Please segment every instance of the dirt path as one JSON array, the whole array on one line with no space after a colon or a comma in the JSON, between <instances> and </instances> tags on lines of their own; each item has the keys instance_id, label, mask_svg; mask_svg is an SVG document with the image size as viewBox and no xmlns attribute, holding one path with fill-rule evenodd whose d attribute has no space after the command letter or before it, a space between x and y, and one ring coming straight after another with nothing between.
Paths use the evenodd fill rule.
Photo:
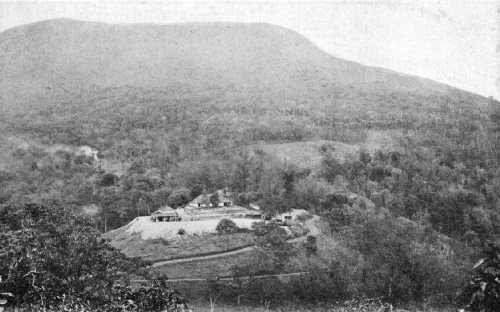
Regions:
<instances>
[{"instance_id":1,"label":"dirt path","mask_svg":"<svg viewBox=\"0 0 500 312\"><path fill-rule=\"evenodd\" d=\"M152 267L164 266L165 265L184 263L204 260L208 260L220 258L247 252L253 250L254 246L250 246L252 247L247 247L229 252L212 255L195 257L189 258L169 260L157 262L152 265ZM289 243L295 243L303 241L306 239L307 235L316 235L320 234L320 230L316 227L315 223L319 220L319 216L313 216L313 218L306 220L305 225L309 230L308 234L303 236L288 240Z\"/></svg>"},{"instance_id":2,"label":"dirt path","mask_svg":"<svg viewBox=\"0 0 500 312\"><path fill-rule=\"evenodd\" d=\"M247 276L237 277L240 279L244 280L252 278L253 279L260 279L272 277L277 277L298 276L303 275L309 273L304 271L302 272L287 273L279 274L265 275ZM182 279L168 279L167 282L204 282L208 280L207 278L186 278ZM218 278L217 281L232 281L236 278L232 277L225 277L221 278ZM146 283L150 282L150 280L131 280L132 283Z\"/></svg>"}]
</instances>

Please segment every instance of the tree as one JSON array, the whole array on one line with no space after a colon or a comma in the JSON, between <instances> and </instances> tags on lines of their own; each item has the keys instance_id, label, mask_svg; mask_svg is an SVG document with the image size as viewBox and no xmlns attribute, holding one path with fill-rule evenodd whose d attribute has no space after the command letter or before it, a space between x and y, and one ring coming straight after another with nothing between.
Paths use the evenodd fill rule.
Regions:
<instances>
[{"instance_id":1,"label":"tree","mask_svg":"<svg viewBox=\"0 0 500 312\"><path fill-rule=\"evenodd\" d=\"M115 281L121 278L123 273L132 271L137 266L122 254L99 239L99 233L95 231L90 219L80 216L76 217L63 207L50 207L37 204L28 204L21 206L8 206L2 212L4 216L1 221L0 239L8 244L0 246L0 276L8 276L2 285L14 294L16 302L47 301L56 300L61 294L80 294L91 296L94 291L109 289Z\"/></svg>"},{"instance_id":2,"label":"tree","mask_svg":"<svg viewBox=\"0 0 500 312\"><path fill-rule=\"evenodd\" d=\"M114 185L118 179L119 178L115 175L110 173L104 173L100 178L98 182L99 185L103 187L106 187Z\"/></svg>"},{"instance_id":3,"label":"tree","mask_svg":"<svg viewBox=\"0 0 500 312\"><path fill-rule=\"evenodd\" d=\"M191 196L192 198L196 198L198 196L202 194L206 187L204 185L200 184L196 184L191 187Z\"/></svg>"},{"instance_id":4,"label":"tree","mask_svg":"<svg viewBox=\"0 0 500 312\"><path fill-rule=\"evenodd\" d=\"M371 161L371 157L369 153L365 150L360 150L359 155L359 161L360 161L365 165L369 164Z\"/></svg>"},{"instance_id":5,"label":"tree","mask_svg":"<svg viewBox=\"0 0 500 312\"><path fill-rule=\"evenodd\" d=\"M218 299L222 295L224 291L225 285L219 282L218 279L214 280L215 279L209 279L208 281L208 285L207 296L210 302L210 311L213 312Z\"/></svg>"},{"instance_id":6,"label":"tree","mask_svg":"<svg viewBox=\"0 0 500 312\"><path fill-rule=\"evenodd\" d=\"M306 242L304 243L304 247L306 252L306 256L309 257L317 254L317 240L316 236L310 235L308 235L307 238Z\"/></svg>"},{"instance_id":7,"label":"tree","mask_svg":"<svg viewBox=\"0 0 500 312\"><path fill-rule=\"evenodd\" d=\"M183 187L172 192L169 196L167 200L167 204L174 208L176 208L182 206L190 202L191 197L191 193L189 189L184 187Z\"/></svg>"},{"instance_id":8,"label":"tree","mask_svg":"<svg viewBox=\"0 0 500 312\"><path fill-rule=\"evenodd\" d=\"M134 161L128 169L127 172L129 174L143 174L146 172L142 165L139 162L135 161Z\"/></svg>"},{"instance_id":9,"label":"tree","mask_svg":"<svg viewBox=\"0 0 500 312\"><path fill-rule=\"evenodd\" d=\"M216 192L212 194L209 199L211 204L212 204L213 207L217 207L219 202L219 196L217 192Z\"/></svg>"},{"instance_id":10,"label":"tree","mask_svg":"<svg viewBox=\"0 0 500 312\"><path fill-rule=\"evenodd\" d=\"M272 253L274 265L278 271L282 270L284 266L290 257L293 253L292 247L287 241L287 234L285 230L281 227L274 223L257 222L252 224L252 228L256 237L257 246Z\"/></svg>"},{"instance_id":11,"label":"tree","mask_svg":"<svg viewBox=\"0 0 500 312\"><path fill-rule=\"evenodd\" d=\"M221 219L216 227L216 229L217 233L221 235L224 234L228 234L237 232L239 228L233 220L225 218Z\"/></svg>"},{"instance_id":12,"label":"tree","mask_svg":"<svg viewBox=\"0 0 500 312\"><path fill-rule=\"evenodd\" d=\"M436 301L450 300L450 295L457 291L452 287L458 284L457 279L459 279L449 267L447 256L439 253L443 248L451 248L436 237L429 235L414 222L403 222L399 219L384 215L359 212L351 226L352 235L355 239L351 248L358 250L367 261L363 266L362 273L362 291L368 296L378 297L382 296L393 302L402 302L413 300L420 302L425 298L437 298ZM452 270L459 270L455 266Z\"/></svg>"},{"instance_id":13,"label":"tree","mask_svg":"<svg viewBox=\"0 0 500 312\"><path fill-rule=\"evenodd\" d=\"M500 310L500 248L499 248L489 241L484 252L484 258L480 259L474 266L475 274L463 291L460 299L467 310L474 312L492 312Z\"/></svg>"},{"instance_id":14,"label":"tree","mask_svg":"<svg viewBox=\"0 0 500 312\"><path fill-rule=\"evenodd\" d=\"M158 208L167 204L168 204L168 199L172 192L171 188L165 187L164 187L157 190L156 190L152 193L152 197L153 203L156 208Z\"/></svg>"},{"instance_id":15,"label":"tree","mask_svg":"<svg viewBox=\"0 0 500 312\"><path fill-rule=\"evenodd\" d=\"M12 293L14 304L24 311L121 311L125 312L148 311L183 311L187 309L186 302L178 294L166 288L166 283L156 279L151 287L135 289L126 286L129 274L137 274L137 270L145 265L143 261L130 259L106 243L95 230L91 219L82 215L75 215L65 207L57 206L49 206L33 203L20 205L3 207L0 213L0 240L6 244L0 244L0 276L7 278L0 280L0 289ZM31 305L24 309L25 304Z\"/></svg>"},{"instance_id":16,"label":"tree","mask_svg":"<svg viewBox=\"0 0 500 312\"><path fill-rule=\"evenodd\" d=\"M342 166L333 154L329 153L324 153L322 156L320 171L320 176L330 183L333 183L337 175L342 175L344 174L344 170Z\"/></svg>"}]
</instances>

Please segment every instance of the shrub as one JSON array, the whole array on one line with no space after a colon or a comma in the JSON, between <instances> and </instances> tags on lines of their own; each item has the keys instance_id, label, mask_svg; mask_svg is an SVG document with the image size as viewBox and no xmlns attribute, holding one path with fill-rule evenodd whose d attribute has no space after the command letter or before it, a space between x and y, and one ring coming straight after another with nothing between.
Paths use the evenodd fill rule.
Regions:
<instances>
[{"instance_id":1,"label":"shrub","mask_svg":"<svg viewBox=\"0 0 500 312\"><path fill-rule=\"evenodd\" d=\"M298 221L303 223L304 222L307 220L311 219L314 216L311 213L307 212L300 214L296 216L296 218Z\"/></svg>"},{"instance_id":2,"label":"shrub","mask_svg":"<svg viewBox=\"0 0 500 312\"><path fill-rule=\"evenodd\" d=\"M370 154L366 151L365 150L361 150L359 154L359 159L362 163L366 165L371 162L371 158Z\"/></svg>"},{"instance_id":3,"label":"shrub","mask_svg":"<svg viewBox=\"0 0 500 312\"><path fill-rule=\"evenodd\" d=\"M384 311L393 311L393 306L389 303L384 302L377 298L375 299L355 299L344 302L343 304L337 307L332 311L336 312L361 312Z\"/></svg>"},{"instance_id":4,"label":"shrub","mask_svg":"<svg viewBox=\"0 0 500 312\"><path fill-rule=\"evenodd\" d=\"M118 181L118 177L115 175L110 173L106 173L101 176L98 182L99 185L104 187L108 187L113 185Z\"/></svg>"},{"instance_id":5,"label":"shrub","mask_svg":"<svg viewBox=\"0 0 500 312\"><path fill-rule=\"evenodd\" d=\"M172 192L171 188L166 187L164 187L154 191L152 194L153 204L154 202L155 207L160 207L165 205L168 203L168 199Z\"/></svg>"},{"instance_id":6,"label":"shrub","mask_svg":"<svg viewBox=\"0 0 500 312\"><path fill-rule=\"evenodd\" d=\"M184 205L188 203L191 197L191 191L184 187L179 189L178 189L171 193L168 198L167 200L167 204L174 208Z\"/></svg>"},{"instance_id":7,"label":"shrub","mask_svg":"<svg viewBox=\"0 0 500 312\"><path fill-rule=\"evenodd\" d=\"M289 226L289 230L292 232L292 236L295 237L299 237L305 235L308 231L305 227L298 223L294 223Z\"/></svg>"},{"instance_id":8,"label":"shrub","mask_svg":"<svg viewBox=\"0 0 500 312\"><path fill-rule=\"evenodd\" d=\"M175 307L184 302L177 294L166 288L166 282L155 281L153 287L133 289L125 285L130 274L135 274L148 263L140 259L129 258L106 243L95 230L90 218L80 215L76 215L70 210L60 206L48 206L34 203L4 207L0 208L0 229L0 241L5 243L0 245L0 276L7 278L0 280L0 290L13 294L9 300L23 311L120 311L125 312L148 311L160 311L166 309L170 311L183 311Z\"/></svg>"},{"instance_id":9,"label":"shrub","mask_svg":"<svg viewBox=\"0 0 500 312\"><path fill-rule=\"evenodd\" d=\"M225 218L220 220L216 228L217 233L220 234L227 234L234 233L238 232L239 229L235 222L230 219Z\"/></svg>"},{"instance_id":10,"label":"shrub","mask_svg":"<svg viewBox=\"0 0 500 312\"><path fill-rule=\"evenodd\" d=\"M219 203L219 197L217 193L215 193L211 195L209 199L211 204L212 204L213 207L217 207Z\"/></svg>"},{"instance_id":11,"label":"shrub","mask_svg":"<svg viewBox=\"0 0 500 312\"><path fill-rule=\"evenodd\" d=\"M185 229L181 228L180 228L177 233L179 235L185 235L187 233Z\"/></svg>"},{"instance_id":12,"label":"shrub","mask_svg":"<svg viewBox=\"0 0 500 312\"><path fill-rule=\"evenodd\" d=\"M317 253L317 240L316 236L310 235L308 236L307 237L307 241L304 243L304 247L306 252L306 256L311 257L309 256L316 255Z\"/></svg>"},{"instance_id":13,"label":"shrub","mask_svg":"<svg viewBox=\"0 0 500 312\"><path fill-rule=\"evenodd\" d=\"M500 311L500 248L496 247L490 242L485 252L485 257L479 261L474 265L475 275L462 293L460 299L467 310L474 312L478 311L485 312Z\"/></svg>"},{"instance_id":14,"label":"shrub","mask_svg":"<svg viewBox=\"0 0 500 312\"><path fill-rule=\"evenodd\" d=\"M352 295L349 291L349 282L344 275L338 266L332 266L332 270L325 271L325 270L318 267L309 267L307 274L297 276L292 278L289 285L294 298L298 299L302 302L322 302L345 300Z\"/></svg>"},{"instance_id":15,"label":"shrub","mask_svg":"<svg viewBox=\"0 0 500 312\"><path fill-rule=\"evenodd\" d=\"M30 312L46 311L47 312L56 312L60 311L77 312L83 311L92 312L113 312L117 311L124 312L128 312L149 311L153 312L166 311L179 312L190 311L187 304L187 300L183 298L175 291L168 289L165 282L165 278L161 277L154 280L152 286L148 287L142 286L138 288L133 288L129 286L122 286L118 285L114 286L106 297L95 300L83 300L78 295L62 296L60 301L46 306L40 303L33 303L20 305L21 311Z\"/></svg>"}]
</instances>

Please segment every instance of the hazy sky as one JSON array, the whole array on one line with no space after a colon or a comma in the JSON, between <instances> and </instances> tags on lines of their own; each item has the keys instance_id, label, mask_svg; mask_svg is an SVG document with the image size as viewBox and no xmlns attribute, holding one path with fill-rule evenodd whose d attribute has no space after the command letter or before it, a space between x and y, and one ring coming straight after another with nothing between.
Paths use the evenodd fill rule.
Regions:
<instances>
[{"instance_id":1,"label":"hazy sky","mask_svg":"<svg viewBox=\"0 0 500 312\"><path fill-rule=\"evenodd\" d=\"M487 96L499 97L496 82L500 72L497 50L499 21L498 4L496 0L385 1L381 0L350 1L183 1L60 1L0 2L0 31L16 26L46 19L62 17L113 23L156 23L160 24L201 21L267 22L293 29L306 36L323 50L333 55L365 64L379 66L432 79Z\"/></svg>"}]
</instances>

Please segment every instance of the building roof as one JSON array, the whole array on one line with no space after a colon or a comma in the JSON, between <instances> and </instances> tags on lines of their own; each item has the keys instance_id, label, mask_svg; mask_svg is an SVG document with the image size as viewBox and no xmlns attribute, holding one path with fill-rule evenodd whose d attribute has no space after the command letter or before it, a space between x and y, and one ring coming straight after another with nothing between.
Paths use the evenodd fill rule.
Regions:
<instances>
[{"instance_id":1,"label":"building roof","mask_svg":"<svg viewBox=\"0 0 500 312\"><path fill-rule=\"evenodd\" d=\"M260 206L258 206L258 205L254 203L251 203L249 204L250 208L251 208L255 210L260 210Z\"/></svg>"},{"instance_id":2,"label":"building roof","mask_svg":"<svg viewBox=\"0 0 500 312\"><path fill-rule=\"evenodd\" d=\"M245 213L247 214L245 215L256 215L254 216L258 215L262 215L262 212L258 211L249 211Z\"/></svg>"},{"instance_id":3,"label":"building roof","mask_svg":"<svg viewBox=\"0 0 500 312\"><path fill-rule=\"evenodd\" d=\"M229 196L230 196L230 192L226 189L221 189L223 190L217 190L216 192L212 193L205 193L200 195L193 199L190 203L193 204L210 204L210 198L213 194L217 193L218 197L218 201L223 203L226 202L232 202L232 201Z\"/></svg>"},{"instance_id":4,"label":"building roof","mask_svg":"<svg viewBox=\"0 0 500 312\"><path fill-rule=\"evenodd\" d=\"M156 216L160 215L167 216L176 216L178 215L176 211L172 208L168 206L164 206L162 207L156 211L151 214Z\"/></svg>"}]
</instances>

